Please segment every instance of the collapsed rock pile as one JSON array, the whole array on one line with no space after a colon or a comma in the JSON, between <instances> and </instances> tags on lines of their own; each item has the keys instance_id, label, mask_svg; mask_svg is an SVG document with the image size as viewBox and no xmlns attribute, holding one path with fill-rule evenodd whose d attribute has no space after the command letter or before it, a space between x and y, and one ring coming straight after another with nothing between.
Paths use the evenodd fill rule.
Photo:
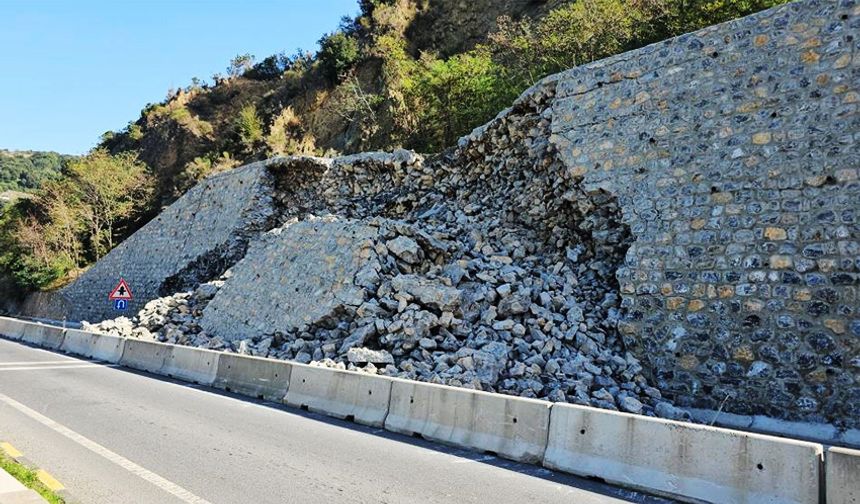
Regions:
<instances>
[{"instance_id":1,"label":"collapsed rock pile","mask_svg":"<svg viewBox=\"0 0 860 504\"><path fill-rule=\"evenodd\" d=\"M459 147L428 162L407 151L335 159L295 158L290 170L279 174L280 225L251 244L246 256L218 279L198 285L197 289L150 301L135 318L104 322L87 328L123 335L363 371L431 382L680 419L688 414L672 405L644 378L640 362L625 350L616 329L620 300L615 274L629 245L629 231L622 223L617 203L607 193L586 193L556 157L550 139L548 109L554 87L549 85L531 92L493 122L462 140Z\"/></svg>"}]
</instances>

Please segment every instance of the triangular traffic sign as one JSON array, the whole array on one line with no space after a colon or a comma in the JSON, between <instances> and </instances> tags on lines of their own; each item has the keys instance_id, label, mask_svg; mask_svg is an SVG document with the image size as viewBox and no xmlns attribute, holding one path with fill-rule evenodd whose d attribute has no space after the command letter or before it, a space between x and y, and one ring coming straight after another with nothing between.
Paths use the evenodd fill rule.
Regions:
<instances>
[{"instance_id":1,"label":"triangular traffic sign","mask_svg":"<svg viewBox=\"0 0 860 504\"><path fill-rule=\"evenodd\" d=\"M112 291L109 296L109 300L132 300L132 293L128 285L125 280L121 278L118 284Z\"/></svg>"}]
</instances>

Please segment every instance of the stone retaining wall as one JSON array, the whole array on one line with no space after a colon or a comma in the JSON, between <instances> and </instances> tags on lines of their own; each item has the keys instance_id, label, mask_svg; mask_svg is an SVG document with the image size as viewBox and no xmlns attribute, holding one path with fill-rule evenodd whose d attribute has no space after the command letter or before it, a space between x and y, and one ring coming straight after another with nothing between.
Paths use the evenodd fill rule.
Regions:
<instances>
[{"instance_id":1,"label":"stone retaining wall","mask_svg":"<svg viewBox=\"0 0 860 504\"><path fill-rule=\"evenodd\" d=\"M553 140L572 174L583 178L586 186L616 194L635 239L617 276L620 281L625 317L620 329L664 392L670 392L679 403L717 409L722 403L729 411L856 423L860 415L860 301L858 297L860 262L860 147L860 6L852 0L798 2L575 69L558 76L557 96L553 106Z\"/></svg>"},{"instance_id":2,"label":"stone retaining wall","mask_svg":"<svg viewBox=\"0 0 860 504\"><path fill-rule=\"evenodd\" d=\"M126 314L135 314L149 301L167 293L188 288L219 274L244 254L249 236L267 228L274 212L272 178L265 166L278 162L274 159L263 163L257 163L207 178L192 189L176 202L105 256L74 282L59 293L68 300L68 319L98 321L124 314L114 310L108 296L121 277L126 279L134 296Z\"/></svg>"}]
</instances>

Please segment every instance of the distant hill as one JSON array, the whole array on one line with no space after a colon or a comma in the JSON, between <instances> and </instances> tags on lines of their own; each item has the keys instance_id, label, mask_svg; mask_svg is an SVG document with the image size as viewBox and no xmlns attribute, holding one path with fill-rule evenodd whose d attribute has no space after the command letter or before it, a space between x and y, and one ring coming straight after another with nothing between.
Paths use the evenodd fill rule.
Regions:
<instances>
[{"instance_id":1,"label":"distant hill","mask_svg":"<svg viewBox=\"0 0 860 504\"><path fill-rule=\"evenodd\" d=\"M11 203L19 199L29 197L30 195L26 193L15 191L9 190L0 192L0 208L9 203Z\"/></svg>"},{"instance_id":2,"label":"distant hill","mask_svg":"<svg viewBox=\"0 0 860 504\"><path fill-rule=\"evenodd\" d=\"M0 149L0 192L9 191L21 191L26 192L38 189L45 180L59 180L63 163L71 157L52 152L28 151L12 151Z\"/></svg>"}]
</instances>

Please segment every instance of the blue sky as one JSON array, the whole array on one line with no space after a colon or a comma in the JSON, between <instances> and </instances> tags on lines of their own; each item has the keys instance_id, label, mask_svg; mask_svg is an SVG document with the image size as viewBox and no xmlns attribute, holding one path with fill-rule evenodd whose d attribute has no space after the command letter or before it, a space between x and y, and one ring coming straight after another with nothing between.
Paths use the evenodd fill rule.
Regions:
<instances>
[{"instance_id":1,"label":"blue sky","mask_svg":"<svg viewBox=\"0 0 860 504\"><path fill-rule=\"evenodd\" d=\"M66 0L0 0L0 148L20 150L51 150L71 154L82 154L94 146L103 132L122 129L149 102L162 101L169 88L187 86L194 76L210 81L214 72L224 73L231 57L249 52L259 59L280 51L294 52L298 47L314 51L321 34L336 29L342 16L358 13L358 0L149 0L78 1Z\"/></svg>"}]
</instances>

